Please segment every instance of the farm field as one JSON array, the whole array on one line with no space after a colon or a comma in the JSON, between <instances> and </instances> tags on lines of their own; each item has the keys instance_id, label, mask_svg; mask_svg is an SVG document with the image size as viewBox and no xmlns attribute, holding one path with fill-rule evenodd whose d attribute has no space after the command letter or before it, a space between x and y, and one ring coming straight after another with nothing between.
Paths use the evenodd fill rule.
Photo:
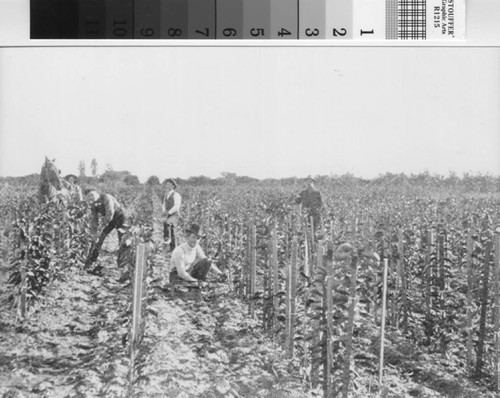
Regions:
<instances>
[{"instance_id":1,"label":"farm field","mask_svg":"<svg viewBox=\"0 0 500 398\"><path fill-rule=\"evenodd\" d=\"M7 397L372 397L497 397L500 366L500 269L499 256L500 188L498 178L449 179L392 177L369 182L346 176L318 179L317 186L323 196L322 222L314 233L292 199L303 187L301 181L187 181L178 188L183 198L181 230L194 221L202 225L206 237L200 242L207 253L229 277L225 283L209 279L200 289L170 285L166 277L169 257L162 249L161 198L165 189L159 184L128 185L118 182L86 181L87 185L112 194L125 205L131 226L119 248L115 231L106 240L93 273L83 265L89 248L89 224L86 203L76 203L65 208L35 203L36 185L11 179L0 186L1 241L0 286L0 396ZM140 300L141 315L136 334L131 334L134 322L134 270L140 243L146 249L144 288ZM341 257L337 248L348 242L352 252ZM380 383L380 353L383 346L382 378ZM387 268L387 279L384 285L384 264Z\"/></svg>"}]
</instances>

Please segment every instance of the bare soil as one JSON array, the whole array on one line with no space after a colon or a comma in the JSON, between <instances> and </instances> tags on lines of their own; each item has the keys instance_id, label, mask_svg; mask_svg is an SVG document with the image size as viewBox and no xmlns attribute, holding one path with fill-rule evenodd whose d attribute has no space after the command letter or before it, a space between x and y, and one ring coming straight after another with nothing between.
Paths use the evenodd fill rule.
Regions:
<instances>
[{"instance_id":1,"label":"bare soil","mask_svg":"<svg viewBox=\"0 0 500 398\"><path fill-rule=\"evenodd\" d=\"M154 397L319 397L319 391L306 393L296 364L286 359L283 350L263 333L257 321L248 317L248 306L240 301L224 283L207 282L201 289L179 288L174 291L164 288L165 255L158 249L154 257L154 277L150 282L151 301L146 316L146 327L141 349L143 356L140 381L131 388L128 382L129 358L126 339L130 320L123 316L129 306L131 291L129 282L123 278L124 271L118 268L116 262L117 239L113 232L105 243L98 262L103 268L103 275L93 275L81 269L70 269L48 288L44 296L30 309L25 321L16 320L16 292L6 282L11 269L3 262L0 267L0 397L121 397L125 396Z\"/></svg>"}]
</instances>

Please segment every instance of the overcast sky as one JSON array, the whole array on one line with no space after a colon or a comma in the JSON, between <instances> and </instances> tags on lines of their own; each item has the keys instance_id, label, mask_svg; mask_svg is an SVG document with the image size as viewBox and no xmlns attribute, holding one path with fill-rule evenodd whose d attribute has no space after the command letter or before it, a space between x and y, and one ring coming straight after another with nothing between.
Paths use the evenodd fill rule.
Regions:
<instances>
[{"instance_id":1,"label":"overcast sky","mask_svg":"<svg viewBox=\"0 0 500 398\"><path fill-rule=\"evenodd\" d=\"M117 170L129 170L143 180L152 175L160 177L219 176L222 171L261 178L352 173L369 179L385 172L419 173L425 171L446 175L451 171L500 175L500 48L277 48L265 47L243 48L26 48L0 49L0 176L17 176L40 172L44 157L54 158L63 174L76 173L79 161L84 160L90 174L90 161L96 157L101 173L107 163Z\"/></svg>"}]
</instances>

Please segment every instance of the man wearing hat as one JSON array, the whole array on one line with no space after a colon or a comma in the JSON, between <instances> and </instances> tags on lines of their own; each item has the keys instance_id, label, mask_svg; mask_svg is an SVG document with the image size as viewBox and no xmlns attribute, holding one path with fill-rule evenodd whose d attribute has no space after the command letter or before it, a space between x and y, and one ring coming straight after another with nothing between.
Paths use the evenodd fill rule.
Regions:
<instances>
[{"instance_id":1,"label":"man wearing hat","mask_svg":"<svg viewBox=\"0 0 500 398\"><path fill-rule=\"evenodd\" d=\"M100 194L94 190L85 190L85 196L91 212L91 229L93 237L93 242L87 259L84 265L89 266L97 260L100 250L105 239L113 229L117 229L119 244L126 228L126 220L124 210L121 204L112 195L106 194ZM96 239L98 231L100 217L102 217L101 224L103 226L98 239Z\"/></svg>"},{"instance_id":2,"label":"man wearing hat","mask_svg":"<svg viewBox=\"0 0 500 398\"><path fill-rule=\"evenodd\" d=\"M82 191L79 185L78 184L78 179L76 175L72 174L69 174L64 177L63 184L67 190L68 189L71 193L71 196L75 199L79 201L83 201L83 196Z\"/></svg>"},{"instance_id":3,"label":"man wearing hat","mask_svg":"<svg viewBox=\"0 0 500 398\"><path fill-rule=\"evenodd\" d=\"M202 236L200 233L200 226L196 224L191 224L186 230L186 242L176 247L172 253L170 264L170 282L175 283L181 279L190 282L196 282L205 280L209 271L213 271L218 275L225 275L217 267L209 261L199 243L199 241Z\"/></svg>"},{"instance_id":4,"label":"man wearing hat","mask_svg":"<svg viewBox=\"0 0 500 398\"><path fill-rule=\"evenodd\" d=\"M313 219L313 225L315 229L318 227L320 220L320 214L322 206L322 197L320 192L314 188L315 179L311 176L308 176L306 179L307 188L300 192L298 197L296 198L295 202L301 206L301 211L305 213L309 223L311 216Z\"/></svg>"},{"instance_id":5,"label":"man wearing hat","mask_svg":"<svg viewBox=\"0 0 500 398\"><path fill-rule=\"evenodd\" d=\"M175 232L175 228L179 221L180 217L181 195L175 191L177 184L174 179L170 178L166 180L166 192L163 201L162 206L164 221L164 231L163 235L164 239L164 244L167 250L173 251L176 247Z\"/></svg>"}]
</instances>

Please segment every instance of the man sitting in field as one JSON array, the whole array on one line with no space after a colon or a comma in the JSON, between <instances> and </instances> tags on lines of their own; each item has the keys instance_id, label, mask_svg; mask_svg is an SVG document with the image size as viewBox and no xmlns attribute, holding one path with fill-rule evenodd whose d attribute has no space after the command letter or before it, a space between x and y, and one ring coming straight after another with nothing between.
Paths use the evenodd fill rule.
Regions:
<instances>
[{"instance_id":1,"label":"man sitting in field","mask_svg":"<svg viewBox=\"0 0 500 398\"><path fill-rule=\"evenodd\" d=\"M187 241L176 247L172 253L170 264L170 283L175 284L182 280L190 282L206 281L207 274L211 271L223 278L225 277L224 273L211 263L205 254L199 243L201 237L200 230L200 226L196 224L192 224L185 232Z\"/></svg>"}]
</instances>

